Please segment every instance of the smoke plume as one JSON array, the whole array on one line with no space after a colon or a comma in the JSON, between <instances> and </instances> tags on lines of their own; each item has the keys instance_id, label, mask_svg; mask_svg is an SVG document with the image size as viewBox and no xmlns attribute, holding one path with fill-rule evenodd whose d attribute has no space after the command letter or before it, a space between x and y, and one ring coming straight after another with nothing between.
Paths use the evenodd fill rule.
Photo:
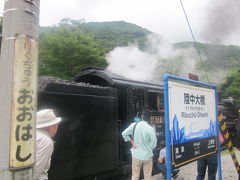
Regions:
<instances>
[{"instance_id":1,"label":"smoke plume","mask_svg":"<svg viewBox=\"0 0 240 180\"><path fill-rule=\"evenodd\" d=\"M218 44L227 42L229 38L230 38L234 35L238 35L237 34L240 29L239 17L240 7L240 1L238 0L209 0L209 3L207 4L206 11L206 21L201 34L204 39L208 41L206 42L213 43L218 43Z\"/></svg>"},{"instance_id":2,"label":"smoke plume","mask_svg":"<svg viewBox=\"0 0 240 180\"><path fill-rule=\"evenodd\" d=\"M161 81L164 73L185 77L188 78L188 73L198 74L201 77L203 73L197 69L198 57L196 51L192 48L176 48L172 45L163 39L156 35L150 35L146 43L146 49L142 50L138 48L137 44L131 44L127 47L118 47L113 50L109 53L107 57L107 61L109 65L107 69L112 72L116 74L121 75L130 79L142 81Z\"/></svg>"}]
</instances>

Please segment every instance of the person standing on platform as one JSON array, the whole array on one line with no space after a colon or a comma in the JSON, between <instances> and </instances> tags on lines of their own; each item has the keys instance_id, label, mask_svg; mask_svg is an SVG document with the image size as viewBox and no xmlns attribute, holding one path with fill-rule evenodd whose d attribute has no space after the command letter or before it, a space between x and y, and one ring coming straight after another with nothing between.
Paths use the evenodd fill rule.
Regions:
<instances>
[{"instance_id":1,"label":"person standing on platform","mask_svg":"<svg viewBox=\"0 0 240 180\"><path fill-rule=\"evenodd\" d=\"M152 160L153 154L153 150L156 146L157 142L156 134L154 128L149 125L148 123L150 119L151 115L150 111L146 110L144 110L141 116L142 120L143 121L133 123L121 133L125 141L126 142L130 142L132 146L131 150L132 158L132 180L139 180L140 172L142 167L143 167L144 177L145 180L151 180L152 174L153 158Z\"/></svg>"},{"instance_id":2,"label":"person standing on platform","mask_svg":"<svg viewBox=\"0 0 240 180\"><path fill-rule=\"evenodd\" d=\"M204 180L204 179L206 172L207 167L208 169L208 180L216 180L216 174L218 165L218 161L217 154L213 154L213 155L208 156L204 158L198 160L197 163L197 170L198 174L196 178L196 180Z\"/></svg>"},{"instance_id":3,"label":"person standing on platform","mask_svg":"<svg viewBox=\"0 0 240 180\"><path fill-rule=\"evenodd\" d=\"M53 151L54 148L53 141L51 138L52 137L57 133L58 125L58 124L61 120L61 118L60 117L56 117L53 110L51 109L45 109L37 112L37 121L36 142L36 179L39 180L48 180L48 174L47 172L50 167L51 158Z\"/></svg>"}]
</instances>

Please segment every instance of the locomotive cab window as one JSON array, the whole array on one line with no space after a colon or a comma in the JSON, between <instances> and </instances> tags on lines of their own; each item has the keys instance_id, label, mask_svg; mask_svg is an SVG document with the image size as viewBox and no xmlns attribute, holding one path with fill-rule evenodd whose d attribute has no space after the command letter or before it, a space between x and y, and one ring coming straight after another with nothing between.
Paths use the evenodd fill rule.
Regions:
<instances>
[{"instance_id":1,"label":"locomotive cab window","mask_svg":"<svg viewBox=\"0 0 240 180\"><path fill-rule=\"evenodd\" d=\"M135 112L133 113L137 114L137 113L142 111L144 106L144 91L141 89L134 89L133 92L133 106L135 110Z\"/></svg>"},{"instance_id":2,"label":"locomotive cab window","mask_svg":"<svg viewBox=\"0 0 240 180\"><path fill-rule=\"evenodd\" d=\"M163 111L163 94L158 93L154 92L148 92L148 105L149 109L156 111Z\"/></svg>"}]
</instances>

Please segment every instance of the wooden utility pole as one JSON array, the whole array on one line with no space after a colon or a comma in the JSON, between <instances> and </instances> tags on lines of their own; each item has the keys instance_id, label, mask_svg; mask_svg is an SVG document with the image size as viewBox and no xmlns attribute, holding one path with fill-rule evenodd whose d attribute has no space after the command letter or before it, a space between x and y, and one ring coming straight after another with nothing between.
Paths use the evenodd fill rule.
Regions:
<instances>
[{"instance_id":1,"label":"wooden utility pole","mask_svg":"<svg viewBox=\"0 0 240 180\"><path fill-rule=\"evenodd\" d=\"M36 92L37 78L38 50L38 45L39 9L39 0L7 0L4 5L3 22L2 41L0 65L0 180L35 180L34 176L35 150L35 128L36 106L36 100L37 90Z\"/></svg>"}]
</instances>

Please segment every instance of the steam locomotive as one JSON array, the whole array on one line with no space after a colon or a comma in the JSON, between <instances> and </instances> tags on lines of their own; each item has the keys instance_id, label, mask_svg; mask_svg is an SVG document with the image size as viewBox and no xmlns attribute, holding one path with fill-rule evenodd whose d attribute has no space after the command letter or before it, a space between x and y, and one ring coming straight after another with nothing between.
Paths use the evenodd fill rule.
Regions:
<instances>
[{"instance_id":1,"label":"steam locomotive","mask_svg":"<svg viewBox=\"0 0 240 180\"><path fill-rule=\"evenodd\" d=\"M75 77L72 82L54 78L44 77L40 77L38 83L38 109L53 108L58 116L62 117L63 120L59 126L58 132L55 137L55 147L52 159L52 164L49 173L49 180L55 180L104 179L116 176L127 176L131 169L131 158L129 144L123 141L121 134L123 130L133 122L136 114L146 108L150 109L152 114L151 119L149 123L155 128L158 141L157 147L154 151L154 159L157 159L160 149L165 140L164 129L163 92L163 86L155 82L144 82L134 81L111 73L100 68L91 67L83 70Z\"/></svg>"},{"instance_id":2,"label":"steam locomotive","mask_svg":"<svg viewBox=\"0 0 240 180\"><path fill-rule=\"evenodd\" d=\"M122 131L134 121L134 117L145 108L150 109L152 114L151 119L149 123L155 128L158 141L157 146L154 150L154 160L153 173L159 172L155 167L159 152L165 142L165 130L163 102L163 86L157 82L143 82L131 80L115 74L103 69L94 67L90 67L83 70L70 81L47 77L40 77L38 83L38 109L50 108L54 109L57 115L63 119L59 126L59 130L55 137L55 149L52 158L52 164L49 173L49 180L72 180L105 179L118 176L124 177L128 176L131 171L131 157L129 144L125 143L121 135ZM223 114L231 137L236 146L240 145L238 138L240 134L239 120L237 112L239 108L231 97L228 99L223 99L219 105L219 108Z\"/></svg>"}]
</instances>

